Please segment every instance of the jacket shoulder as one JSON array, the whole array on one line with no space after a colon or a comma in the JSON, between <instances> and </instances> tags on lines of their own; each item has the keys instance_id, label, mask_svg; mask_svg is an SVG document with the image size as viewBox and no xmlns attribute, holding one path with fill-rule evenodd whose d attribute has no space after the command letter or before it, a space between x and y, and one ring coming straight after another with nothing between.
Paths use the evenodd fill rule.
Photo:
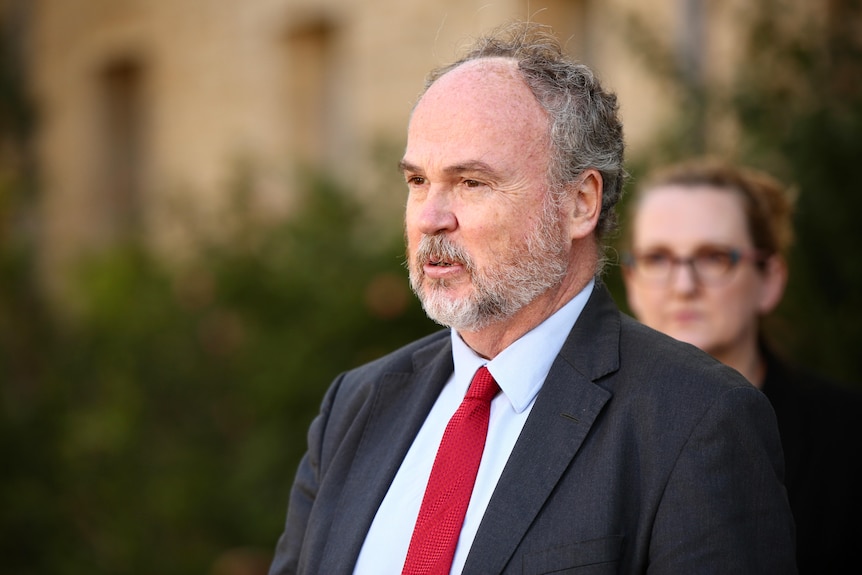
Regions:
<instances>
[{"instance_id":1,"label":"jacket shoulder","mask_svg":"<svg viewBox=\"0 0 862 575\"><path fill-rule=\"evenodd\" d=\"M347 371L344 376L350 378L359 376L364 377L387 372L410 372L415 370L415 361L420 361L427 356L434 357L449 341L450 331L446 329L441 329L403 346L376 359Z\"/></svg>"},{"instance_id":2,"label":"jacket shoulder","mask_svg":"<svg viewBox=\"0 0 862 575\"><path fill-rule=\"evenodd\" d=\"M695 424L706 412L730 399L731 395L747 404L759 405L758 409L767 409L769 403L765 396L738 372L694 346L674 339L623 315L620 333L620 369L605 382L599 381L599 385L606 386L614 395L616 401L641 414L651 414L659 418L670 412L677 413L677 417Z\"/></svg>"}]
</instances>

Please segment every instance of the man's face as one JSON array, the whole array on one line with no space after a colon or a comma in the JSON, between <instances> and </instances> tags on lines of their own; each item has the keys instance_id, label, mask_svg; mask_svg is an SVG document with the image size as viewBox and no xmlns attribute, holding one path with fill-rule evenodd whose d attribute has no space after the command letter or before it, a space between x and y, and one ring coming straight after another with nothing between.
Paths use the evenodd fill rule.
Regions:
<instances>
[{"instance_id":1,"label":"man's face","mask_svg":"<svg viewBox=\"0 0 862 575\"><path fill-rule=\"evenodd\" d=\"M460 330L473 331L508 318L556 284L566 274L570 242L560 224L559 212L549 200L547 179L549 142L547 117L509 60L493 59L467 63L438 79L423 96L412 114L402 167L409 191L405 220L410 281L430 318Z\"/></svg>"},{"instance_id":2,"label":"man's face","mask_svg":"<svg viewBox=\"0 0 862 575\"><path fill-rule=\"evenodd\" d=\"M767 271L759 269L753 256L754 248L747 226L741 198L733 192L710 187L686 188L667 186L651 190L642 200L632 224L632 253L657 258L689 258L697 254L704 258L712 254L715 258L732 248L745 256L726 274L712 281L697 277L691 266L678 262L670 271L667 281L650 280L636 269L626 269L624 275L630 307L642 322L677 339L690 343L721 359L734 355L741 347L756 345L758 317L770 310L773 304Z\"/></svg>"}]
</instances>

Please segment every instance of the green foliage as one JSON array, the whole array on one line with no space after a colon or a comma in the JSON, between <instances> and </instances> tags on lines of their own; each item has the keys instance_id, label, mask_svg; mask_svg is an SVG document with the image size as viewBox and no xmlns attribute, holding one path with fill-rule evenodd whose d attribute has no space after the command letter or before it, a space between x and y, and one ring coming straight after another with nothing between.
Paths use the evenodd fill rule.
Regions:
<instances>
[{"instance_id":1,"label":"green foliage","mask_svg":"<svg viewBox=\"0 0 862 575\"><path fill-rule=\"evenodd\" d=\"M752 162L774 172L798 190L795 248L791 255L791 276L785 300L771 324L770 336L800 362L807 363L849 383L862 387L862 356L857 352L862 336L862 263L856 249L862 242L862 230L857 221L862 210L862 173L855 167L862 155L862 44L856 31L862 18L862 4L854 0L833 4L825 35L814 35L807 29L781 27L774 15L783 9L783 0L768 0L754 13L751 26L749 66L739 72L733 103L744 132L741 154Z\"/></svg>"},{"instance_id":2,"label":"green foliage","mask_svg":"<svg viewBox=\"0 0 862 575\"><path fill-rule=\"evenodd\" d=\"M273 227L242 226L237 237L203 246L201 255L188 267L170 270L136 244L118 248L83 267L78 285L84 313L71 324L58 323L33 296L30 271L4 253L5 287L2 303L4 317L0 337L16 349L2 359L8 366L0 422L4 465L0 477L0 542L4 571L23 575L42 573L178 574L215 572L231 562L260 569L267 561L283 522L290 482L305 445L305 433L326 388L336 374L435 329L409 292L398 229L384 250L365 245L355 237L363 216L341 191L320 181L309 187L299 214L286 224ZM23 304L36 313L9 318Z\"/></svg>"}]
</instances>

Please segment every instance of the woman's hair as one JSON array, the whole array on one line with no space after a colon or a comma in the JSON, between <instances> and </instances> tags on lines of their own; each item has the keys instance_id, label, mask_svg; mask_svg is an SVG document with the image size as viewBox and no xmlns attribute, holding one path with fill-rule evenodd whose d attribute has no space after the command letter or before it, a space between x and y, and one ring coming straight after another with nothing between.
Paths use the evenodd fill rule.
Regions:
<instances>
[{"instance_id":1,"label":"woman's hair","mask_svg":"<svg viewBox=\"0 0 862 575\"><path fill-rule=\"evenodd\" d=\"M628 209L629 224L624 242L630 246L633 221L642 199L652 191L660 187L678 186L690 189L708 187L735 193L741 198L745 214L747 227L755 248L767 256L778 254L786 257L793 240L793 214L795 195L792 190L767 173L750 168L731 164L715 158L697 158L662 168L649 175L642 184L637 186Z\"/></svg>"}]
</instances>

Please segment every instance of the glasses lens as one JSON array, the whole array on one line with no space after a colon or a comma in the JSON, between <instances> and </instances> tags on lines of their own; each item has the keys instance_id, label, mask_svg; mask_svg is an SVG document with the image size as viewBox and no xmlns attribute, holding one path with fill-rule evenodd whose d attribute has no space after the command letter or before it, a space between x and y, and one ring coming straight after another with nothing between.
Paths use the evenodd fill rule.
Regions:
<instances>
[{"instance_id":1,"label":"glasses lens","mask_svg":"<svg viewBox=\"0 0 862 575\"><path fill-rule=\"evenodd\" d=\"M634 256L635 268L643 277L652 281L666 281L670 274L674 264L674 259L672 255L666 252L648 252Z\"/></svg>"},{"instance_id":2,"label":"glasses lens","mask_svg":"<svg viewBox=\"0 0 862 575\"><path fill-rule=\"evenodd\" d=\"M698 276L703 280L708 282L720 280L726 278L740 260L740 253L736 250L731 249L710 248L698 251L692 258L693 265Z\"/></svg>"},{"instance_id":3,"label":"glasses lens","mask_svg":"<svg viewBox=\"0 0 862 575\"><path fill-rule=\"evenodd\" d=\"M690 267L689 271L694 272L697 280L706 283L718 283L729 278L733 270L742 259L742 253L736 249L717 247L703 247L692 256L688 258L681 258L665 250L646 251L642 253L629 255L627 259L629 263L642 278L657 283L664 283L670 280L676 266Z\"/></svg>"}]
</instances>

